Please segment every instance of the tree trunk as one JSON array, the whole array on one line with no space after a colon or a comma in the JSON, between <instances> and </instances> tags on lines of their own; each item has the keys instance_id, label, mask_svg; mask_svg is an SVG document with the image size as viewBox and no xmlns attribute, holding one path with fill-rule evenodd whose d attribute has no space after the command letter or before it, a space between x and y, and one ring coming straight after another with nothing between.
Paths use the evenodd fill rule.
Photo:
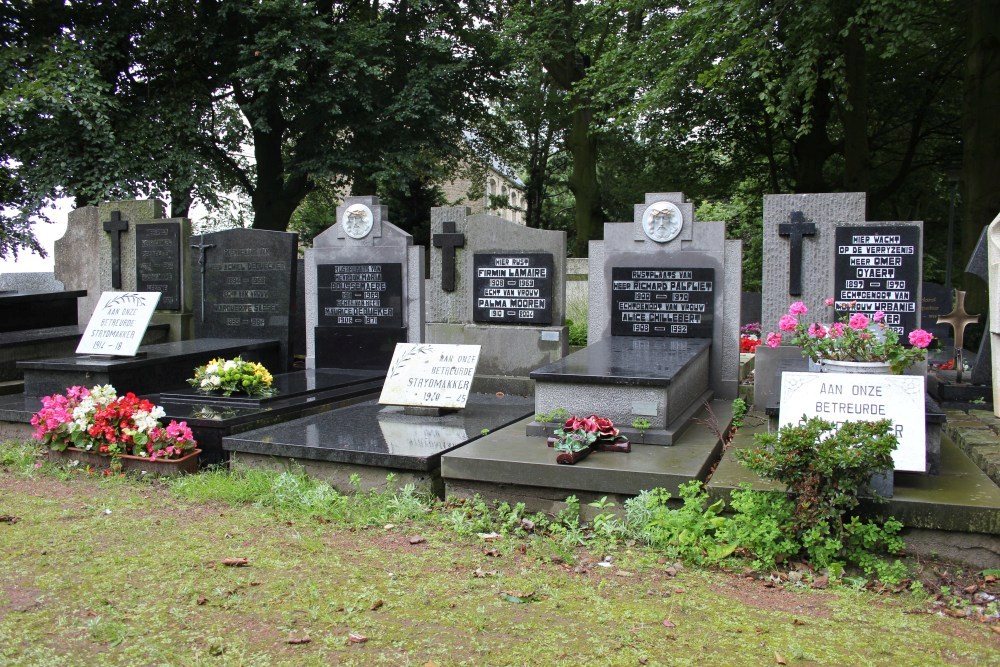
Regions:
<instances>
[{"instance_id":1,"label":"tree trunk","mask_svg":"<svg viewBox=\"0 0 1000 667\"><path fill-rule=\"evenodd\" d=\"M267 129L253 129L254 151L256 162L256 182L251 198L254 215L252 228L276 231L286 231L292 214L305 196L312 188L305 175L287 175L282 152L283 123L279 113L268 114Z\"/></svg>"},{"instance_id":2,"label":"tree trunk","mask_svg":"<svg viewBox=\"0 0 1000 667\"><path fill-rule=\"evenodd\" d=\"M974 250L983 227L991 222L1000 212L1000 183L996 180L1000 170L1000 0L976 0L969 5L968 41L962 123L963 153L962 173L963 187L963 214L961 228L961 253L956 264L963 285L968 293L966 304L969 311L983 313L987 305L986 286L980 279L961 272Z\"/></svg>"},{"instance_id":3,"label":"tree trunk","mask_svg":"<svg viewBox=\"0 0 1000 667\"><path fill-rule=\"evenodd\" d=\"M572 119L566 142L572 156L572 170L569 180L569 187L575 198L575 220L576 236L572 250L572 257L588 257L588 241L595 236L596 229L603 221L603 214L600 203L600 197L597 176L597 160L598 154L597 141L590 131L592 111L580 105L573 112Z\"/></svg>"},{"instance_id":4,"label":"tree trunk","mask_svg":"<svg viewBox=\"0 0 1000 667\"><path fill-rule=\"evenodd\" d=\"M793 149L795 158L795 193L814 193L829 192L829 187L824 176L824 167L834 148L827 135L827 128L832 105L830 98L830 83L820 76L814 95L808 132L795 140Z\"/></svg>"}]
</instances>

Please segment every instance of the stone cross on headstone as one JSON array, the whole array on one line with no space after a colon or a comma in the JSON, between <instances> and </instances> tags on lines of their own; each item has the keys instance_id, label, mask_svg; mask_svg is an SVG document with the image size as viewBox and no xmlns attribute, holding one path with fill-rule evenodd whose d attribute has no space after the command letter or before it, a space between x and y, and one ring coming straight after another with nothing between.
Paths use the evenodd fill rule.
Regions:
<instances>
[{"instance_id":1,"label":"stone cross on headstone","mask_svg":"<svg viewBox=\"0 0 1000 667\"><path fill-rule=\"evenodd\" d=\"M441 289L450 292L455 291L455 267L456 249L464 247L465 243L465 235L456 231L456 223L452 221L443 221L442 226L443 232L433 235L432 242L434 246L442 249L442 272Z\"/></svg>"},{"instance_id":2,"label":"stone cross on headstone","mask_svg":"<svg viewBox=\"0 0 1000 667\"><path fill-rule=\"evenodd\" d=\"M129 226L128 221L122 219L120 211L112 211L110 214L110 220L104 222L103 227L104 231L111 233L112 287L116 289L121 289L122 285L121 268L121 233L127 231Z\"/></svg>"},{"instance_id":3,"label":"stone cross on headstone","mask_svg":"<svg viewBox=\"0 0 1000 667\"><path fill-rule=\"evenodd\" d=\"M938 323L946 323L952 326L954 330L956 382L962 383L963 365L962 353L964 341L964 332L967 325L978 322L980 316L967 313L964 303L966 292L961 290L955 290L955 305L952 311L946 315L938 318Z\"/></svg>"},{"instance_id":4,"label":"stone cross on headstone","mask_svg":"<svg viewBox=\"0 0 1000 667\"><path fill-rule=\"evenodd\" d=\"M206 260L206 250L215 246L215 244L208 244L204 243L204 234L199 235L199 244L190 244L190 248L198 250L200 254L199 259L199 265L201 276L201 321L205 322L205 282Z\"/></svg>"},{"instance_id":5,"label":"stone cross on headstone","mask_svg":"<svg viewBox=\"0 0 1000 667\"><path fill-rule=\"evenodd\" d=\"M790 223L779 223L779 236L790 236L789 275L789 282L788 293L792 296L800 296L802 292L802 273L803 237L815 235L816 227L814 223L806 223L802 211L792 211L790 215Z\"/></svg>"}]
</instances>

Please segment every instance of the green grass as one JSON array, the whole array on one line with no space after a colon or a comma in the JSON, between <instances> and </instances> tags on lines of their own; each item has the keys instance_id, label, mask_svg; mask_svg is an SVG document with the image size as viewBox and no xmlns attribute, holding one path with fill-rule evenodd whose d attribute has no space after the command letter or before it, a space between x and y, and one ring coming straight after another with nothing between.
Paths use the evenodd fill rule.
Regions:
<instances>
[{"instance_id":1,"label":"green grass","mask_svg":"<svg viewBox=\"0 0 1000 667\"><path fill-rule=\"evenodd\" d=\"M295 472L213 471L170 482L105 478L35 466L34 449L0 444L0 514L20 518L0 525L0 664L9 665L453 665L773 665L776 652L790 665L996 665L1000 637L981 624L922 613L926 606L911 596L878 596L844 586L825 591L788 587L765 588L761 582L722 571L689 567L670 578L658 552L639 546L602 546L599 553L567 547L559 536L537 536L520 528L523 515L511 507L505 516L505 537L489 543L477 535L476 504L435 505L411 492L341 495ZM226 567L221 561L235 556L249 559L249 567ZM529 593L538 601L517 604L510 597ZM349 643L351 632L368 637L365 643ZM596 565L605 553L611 557L610 568ZM305 636L308 644L288 644L289 638Z\"/></svg>"}]
</instances>

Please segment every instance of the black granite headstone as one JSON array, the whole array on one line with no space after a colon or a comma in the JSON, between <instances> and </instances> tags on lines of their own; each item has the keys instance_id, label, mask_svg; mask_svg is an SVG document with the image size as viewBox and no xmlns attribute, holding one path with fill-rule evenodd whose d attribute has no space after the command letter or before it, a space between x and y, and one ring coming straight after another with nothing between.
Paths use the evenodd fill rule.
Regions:
<instances>
[{"instance_id":1,"label":"black granite headstone","mask_svg":"<svg viewBox=\"0 0 1000 667\"><path fill-rule=\"evenodd\" d=\"M871 316L877 311L885 312L885 323L899 334L904 343L908 334L919 326L917 314L921 277L919 273L920 249L920 229L915 226L895 226L844 226L836 228L835 287L835 308L838 317L850 312L860 312Z\"/></svg>"},{"instance_id":2,"label":"black granite headstone","mask_svg":"<svg viewBox=\"0 0 1000 667\"><path fill-rule=\"evenodd\" d=\"M473 294L473 321L479 322L545 325L552 324L552 301L554 260L551 253L507 253L503 254L475 253L474 261Z\"/></svg>"},{"instance_id":3,"label":"black granite headstone","mask_svg":"<svg viewBox=\"0 0 1000 667\"><path fill-rule=\"evenodd\" d=\"M403 288L402 283L402 266L397 263L384 264L374 263L359 264L317 264L317 296L318 304L317 317L319 326L329 326L367 328L399 328L403 326L402 309Z\"/></svg>"},{"instance_id":4,"label":"black granite headstone","mask_svg":"<svg viewBox=\"0 0 1000 667\"><path fill-rule=\"evenodd\" d=\"M296 290L296 261L297 235L292 233L249 229L232 229L203 235L199 242L204 246L204 269L200 268L198 254L192 253L192 275L194 280L196 337L275 339L281 340L281 353L286 366L290 360L291 318L292 304Z\"/></svg>"},{"instance_id":5,"label":"black granite headstone","mask_svg":"<svg viewBox=\"0 0 1000 667\"><path fill-rule=\"evenodd\" d=\"M181 300L180 241L180 224L175 222L157 222L137 225L135 229L136 255L136 292L161 292L161 297L157 307L160 310L178 310L182 308Z\"/></svg>"},{"instance_id":6,"label":"black granite headstone","mask_svg":"<svg viewBox=\"0 0 1000 667\"><path fill-rule=\"evenodd\" d=\"M643 336L712 338L715 277L713 268L674 268L612 267L612 290L611 319L613 336Z\"/></svg>"},{"instance_id":7,"label":"black granite headstone","mask_svg":"<svg viewBox=\"0 0 1000 667\"><path fill-rule=\"evenodd\" d=\"M937 324L937 318L951 312L952 306L952 293L942 285L930 282L922 282L921 328L933 334L935 338L940 339L942 347L953 347L952 332L952 327L947 324Z\"/></svg>"}]
</instances>

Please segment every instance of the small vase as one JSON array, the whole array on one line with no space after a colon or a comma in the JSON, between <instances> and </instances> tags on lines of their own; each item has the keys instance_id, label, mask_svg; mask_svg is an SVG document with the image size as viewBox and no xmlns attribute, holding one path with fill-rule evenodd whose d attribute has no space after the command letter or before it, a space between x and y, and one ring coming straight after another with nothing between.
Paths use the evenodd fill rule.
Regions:
<instances>
[{"instance_id":1,"label":"small vase","mask_svg":"<svg viewBox=\"0 0 1000 667\"><path fill-rule=\"evenodd\" d=\"M817 365L820 373L874 374L891 374L891 363L887 361L881 362L864 362L833 360L823 359ZM813 367L813 363L810 359L810 366Z\"/></svg>"}]
</instances>

